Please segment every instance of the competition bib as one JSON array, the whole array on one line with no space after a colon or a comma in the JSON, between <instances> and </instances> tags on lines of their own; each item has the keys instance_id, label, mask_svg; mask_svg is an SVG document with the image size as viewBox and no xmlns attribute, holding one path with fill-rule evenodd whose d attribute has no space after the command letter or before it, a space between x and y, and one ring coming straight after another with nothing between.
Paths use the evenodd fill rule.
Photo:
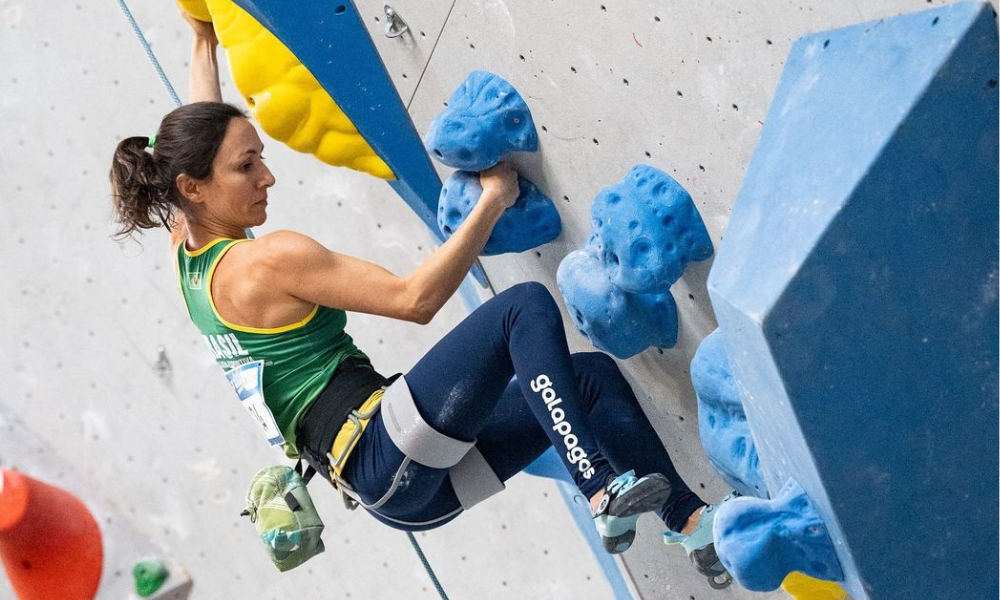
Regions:
<instances>
[{"instance_id":1,"label":"competition bib","mask_svg":"<svg viewBox=\"0 0 1000 600\"><path fill-rule=\"evenodd\" d=\"M264 366L263 361L254 361L226 371L225 375L236 392L242 405L248 412L269 444L273 446L283 444L285 441L277 425L272 412L264 401L262 382L262 377Z\"/></svg>"}]
</instances>

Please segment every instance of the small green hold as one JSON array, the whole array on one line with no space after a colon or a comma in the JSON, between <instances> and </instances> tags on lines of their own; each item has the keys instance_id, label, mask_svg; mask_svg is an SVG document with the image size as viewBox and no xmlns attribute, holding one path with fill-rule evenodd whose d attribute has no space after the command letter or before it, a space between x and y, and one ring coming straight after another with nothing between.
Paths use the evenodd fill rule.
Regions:
<instances>
[{"instance_id":1,"label":"small green hold","mask_svg":"<svg viewBox=\"0 0 1000 600\"><path fill-rule=\"evenodd\" d=\"M169 576L169 570L166 563L161 560L150 560L138 562L134 565L132 571L135 582L135 589L137 594L141 597L147 597L152 595L158 591Z\"/></svg>"}]
</instances>

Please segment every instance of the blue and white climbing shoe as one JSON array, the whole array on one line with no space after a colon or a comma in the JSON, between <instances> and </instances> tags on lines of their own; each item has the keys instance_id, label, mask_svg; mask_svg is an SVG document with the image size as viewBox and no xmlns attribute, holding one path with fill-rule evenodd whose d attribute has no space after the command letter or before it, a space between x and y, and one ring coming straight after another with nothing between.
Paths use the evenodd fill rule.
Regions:
<instances>
[{"instance_id":1,"label":"blue and white climbing shoe","mask_svg":"<svg viewBox=\"0 0 1000 600\"><path fill-rule=\"evenodd\" d=\"M670 495L672 486L664 475L656 473L640 478L636 477L634 471L630 470L608 482L598 508L592 515L606 551L613 554L624 552L630 547L635 537L635 525L641 513L654 511L662 507Z\"/></svg>"},{"instance_id":2,"label":"blue and white climbing shoe","mask_svg":"<svg viewBox=\"0 0 1000 600\"><path fill-rule=\"evenodd\" d=\"M718 508L727 501L739 496L734 491L717 504L707 506L703 509L698 523L693 532L687 535L668 530L663 533L665 545L682 545L697 570L708 578L709 584L715 589L724 589L732 583L732 578L720 561L714 547L714 519Z\"/></svg>"}]
</instances>

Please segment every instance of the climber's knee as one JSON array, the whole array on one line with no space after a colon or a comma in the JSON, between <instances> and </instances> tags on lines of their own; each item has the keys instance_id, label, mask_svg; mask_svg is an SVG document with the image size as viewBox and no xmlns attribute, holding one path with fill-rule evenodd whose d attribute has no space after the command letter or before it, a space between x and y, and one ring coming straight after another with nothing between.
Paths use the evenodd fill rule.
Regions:
<instances>
[{"instance_id":1,"label":"climber's knee","mask_svg":"<svg viewBox=\"0 0 1000 600\"><path fill-rule=\"evenodd\" d=\"M509 301L523 314L529 314L543 322L554 319L561 323L562 318L558 305L549 290L539 282L525 282L515 285L503 293L510 295Z\"/></svg>"}]
</instances>

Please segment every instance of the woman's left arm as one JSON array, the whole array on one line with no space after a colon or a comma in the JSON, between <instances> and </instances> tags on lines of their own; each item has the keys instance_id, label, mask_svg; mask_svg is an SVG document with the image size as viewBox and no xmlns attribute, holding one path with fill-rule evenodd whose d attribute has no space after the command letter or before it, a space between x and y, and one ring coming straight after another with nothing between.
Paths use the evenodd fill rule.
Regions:
<instances>
[{"instance_id":1,"label":"woman's left arm","mask_svg":"<svg viewBox=\"0 0 1000 600\"><path fill-rule=\"evenodd\" d=\"M190 62L189 85L189 102L209 101L218 102L222 101L216 52L218 41L212 23L197 20L182 10L182 16L192 29L193 35ZM173 213L173 223L170 228L171 248L175 249L179 242L186 239L189 234L185 217L182 211L175 209Z\"/></svg>"},{"instance_id":2,"label":"woman's left arm","mask_svg":"<svg viewBox=\"0 0 1000 600\"><path fill-rule=\"evenodd\" d=\"M216 102L222 101L217 54L218 41L212 23L197 20L182 11L183 18L187 21L193 32L189 80L189 102L211 101Z\"/></svg>"}]
</instances>

